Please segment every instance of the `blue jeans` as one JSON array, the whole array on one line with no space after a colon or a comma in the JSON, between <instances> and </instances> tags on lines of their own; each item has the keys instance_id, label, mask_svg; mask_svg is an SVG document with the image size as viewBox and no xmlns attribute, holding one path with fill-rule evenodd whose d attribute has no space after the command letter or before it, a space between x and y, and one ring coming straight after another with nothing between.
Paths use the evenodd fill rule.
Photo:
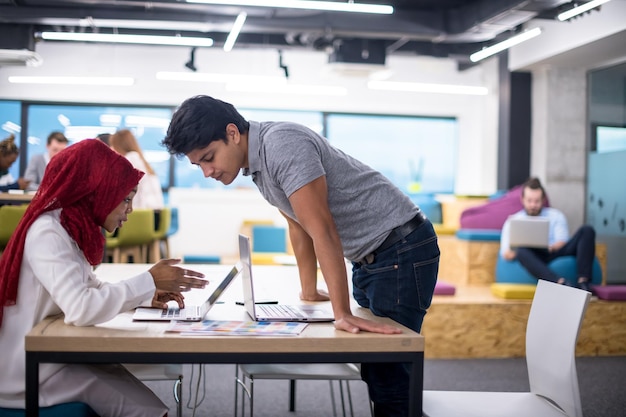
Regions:
<instances>
[{"instance_id":1,"label":"blue jeans","mask_svg":"<svg viewBox=\"0 0 626 417\"><path fill-rule=\"evenodd\" d=\"M417 332L421 331L422 322L431 302L437 278L440 253L435 232L430 221L426 220L421 226L396 244L378 254L371 264L353 263L353 296L360 306L368 308L377 316L388 317ZM410 363L362 363L362 379L368 384L370 399L374 402L375 417L408 416Z\"/></svg>"},{"instance_id":2,"label":"blue jeans","mask_svg":"<svg viewBox=\"0 0 626 417\"><path fill-rule=\"evenodd\" d=\"M576 256L578 278L584 277L591 281L592 275L592 267L595 254L595 230L590 225L585 225L580 228L564 246L555 252L550 252L546 249L520 248L516 248L516 257L522 266L524 266L528 272L536 278L557 282L560 277L551 270L548 265L551 261L559 257L566 256Z\"/></svg>"}]
</instances>

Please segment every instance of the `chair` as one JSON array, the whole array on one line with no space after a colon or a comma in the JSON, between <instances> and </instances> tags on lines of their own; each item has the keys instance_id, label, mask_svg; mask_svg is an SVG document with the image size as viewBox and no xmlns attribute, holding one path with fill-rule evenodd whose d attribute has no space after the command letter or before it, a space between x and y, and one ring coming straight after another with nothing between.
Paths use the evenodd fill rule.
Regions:
<instances>
[{"instance_id":1,"label":"chair","mask_svg":"<svg viewBox=\"0 0 626 417\"><path fill-rule=\"evenodd\" d=\"M159 224L154 233L154 240L151 242L150 247L149 257L148 261L152 263L157 262L161 259L169 256L169 248L167 242L167 233L170 229L172 216L172 211L168 206L160 210L159 220ZM165 250L163 252L161 246L162 242L165 246Z\"/></svg>"},{"instance_id":2,"label":"chair","mask_svg":"<svg viewBox=\"0 0 626 417\"><path fill-rule=\"evenodd\" d=\"M183 364L125 364L123 365L138 379L142 381L155 381L174 380L173 393L177 408L176 413L178 417L182 417L182 410L183 402L182 398L183 392Z\"/></svg>"},{"instance_id":3,"label":"chair","mask_svg":"<svg viewBox=\"0 0 626 417\"><path fill-rule=\"evenodd\" d=\"M178 207L170 207L170 226L166 233L166 234L163 240L165 248L164 253L164 258L170 258L169 241L169 237L177 233L179 226L179 222Z\"/></svg>"},{"instance_id":4,"label":"chair","mask_svg":"<svg viewBox=\"0 0 626 417\"><path fill-rule=\"evenodd\" d=\"M583 417L575 361L576 344L583 317L591 294L588 292L543 280L539 280L528 318L526 336L526 358L529 376L530 392L479 392L447 391L423 391L423 415L429 417L463 416L468 417L477 416L526 417L530 416L555 417Z\"/></svg>"},{"instance_id":5,"label":"chair","mask_svg":"<svg viewBox=\"0 0 626 417\"><path fill-rule=\"evenodd\" d=\"M70 402L52 406L40 408L39 416L42 417L99 417L87 404L80 402ZM24 409L0 408L0 416L5 417L24 417L26 414Z\"/></svg>"},{"instance_id":6,"label":"chair","mask_svg":"<svg viewBox=\"0 0 626 417\"><path fill-rule=\"evenodd\" d=\"M22 218L28 206L25 204L23 205L8 205L0 206L0 253L3 251Z\"/></svg>"},{"instance_id":7,"label":"chair","mask_svg":"<svg viewBox=\"0 0 626 417\"><path fill-rule=\"evenodd\" d=\"M237 417L238 401L238 394L241 388L242 392L241 401L241 407L242 417L245 416L245 399L247 395L249 402L249 416L253 417L254 397L254 381L259 379L290 380L290 412L295 411L295 380L329 380L333 416L337 417L335 398L332 381L337 380L339 384L339 390L341 401L343 416L346 416L346 399L344 395L343 384L344 380L346 384L348 406L352 417L354 416L352 401L349 384L350 380L361 380L360 367L351 363L331 363L327 364L241 364L236 367L235 384L235 417ZM246 379L250 379L250 384L246 386ZM243 376L239 379L239 369ZM373 417L373 411L370 406L370 411Z\"/></svg>"},{"instance_id":8,"label":"chair","mask_svg":"<svg viewBox=\"0 0 626 417\"><path fill-rule=\"evenodd\" d=\"M117 230L117 236L106 236L106 244L107 254L112 256L113 263L129 262L129 256L133 256L133 263L147 263L147 247L153 240L155 232L154 229L154 212L150 209L137 209L128 214L128 220L122 227Z\"/></svg>"}]
</instances>

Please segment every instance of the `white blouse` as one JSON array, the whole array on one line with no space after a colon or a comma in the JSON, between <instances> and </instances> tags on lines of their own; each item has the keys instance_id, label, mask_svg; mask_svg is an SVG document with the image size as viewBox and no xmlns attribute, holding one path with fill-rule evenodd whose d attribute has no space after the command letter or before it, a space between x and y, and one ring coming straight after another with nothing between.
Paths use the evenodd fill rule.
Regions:
<instances>
[{"instance_id":1,"label":"white blouse","mask_svg":"<svg viewBox=\"0 0 626 417\"><path fill-rule=\"evenodd\" d=\"M91 267L76 243L60 224L60 209L42 214L31 226L27 234L18 288L16 305L4 307L4 315L0 331L0 406L24 408L25 387L25 354L24 337L36 324L48 316L64 313L65 323L78 326L88 326L108 321L120 313L142 305L149 305L156 289L152 276L148 271L118 283L106 283L98 280ZM39 373L40 384L65 365L61 364L41 364Z\"/></svg>"}]
</instances>

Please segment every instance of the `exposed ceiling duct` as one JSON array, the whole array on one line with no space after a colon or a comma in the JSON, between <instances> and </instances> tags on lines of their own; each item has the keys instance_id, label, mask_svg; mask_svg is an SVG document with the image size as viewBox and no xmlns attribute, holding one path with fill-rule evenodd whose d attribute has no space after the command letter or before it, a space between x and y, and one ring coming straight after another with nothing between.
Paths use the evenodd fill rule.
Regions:
<instances>
[{"instance_id":1,"label":"exposed ceiling duct","mask_svg":"<svg viewBox=\"0 0 626 417\"><path fill-rule=\"evenodd\" d=\"M469 64L469 55L483 47L509 36L519 30L523 24L534 18L555 18L556 12L573 4L568 0L420 0L358 1L362 3L386 3L395 7L392 15L371 15L303 10L193 4L178 0L143 1L127 0L25 0L17 2L10 0L0 0L0 24L20 26L25 25L36 31L61 31L174 35L208 37L213 38L216 47L222 47L238 14L245 10L247 19L234 48L314 49L328 52L332 64L370 65L382 65L389 54L412 54L451 58L462 64ZM364 43L373 47L363 48Z\"/></svg>"},{"instance_id":2,"label":"exposed ceiling duct","mask_svg":"<svg viewBox=\"0 0 626 417\"><path fill-rule=\"evenodd\" d=\"M34 51L35 47L34 40L34 31L32 25L0 24L0 67L7 66L37 66L41 65L43 61L41 57Z\"/></svg>"}]
</instances>

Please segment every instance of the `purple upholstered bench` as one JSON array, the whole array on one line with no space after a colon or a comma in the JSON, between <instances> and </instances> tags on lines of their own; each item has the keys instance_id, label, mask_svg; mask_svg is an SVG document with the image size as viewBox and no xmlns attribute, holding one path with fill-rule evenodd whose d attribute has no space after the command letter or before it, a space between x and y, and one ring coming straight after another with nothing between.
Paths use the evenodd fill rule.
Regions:
<instances>
[{"instance_id":1,"label":"purple upholstered bench","mask_svg":"<svg viewBox=\"0 0 626 417\"><path fill-rule=\"evenodd\" d=\"M591 288L592 291L599 299L617 301L626 301L626 285L603 285L605 286L597 285L592 285Z\"/></svg>"},{"instance_id":2,"label":"purple upholstered bench","mask_svg":"<svg viewBox=\"0 0 626 417\"><path fill-rule=\"evenodd\" d=\"M455 295L456 287L448 283L441 281L438 280L435 286L434 295Z\"/></svg>"}]
</instances>

